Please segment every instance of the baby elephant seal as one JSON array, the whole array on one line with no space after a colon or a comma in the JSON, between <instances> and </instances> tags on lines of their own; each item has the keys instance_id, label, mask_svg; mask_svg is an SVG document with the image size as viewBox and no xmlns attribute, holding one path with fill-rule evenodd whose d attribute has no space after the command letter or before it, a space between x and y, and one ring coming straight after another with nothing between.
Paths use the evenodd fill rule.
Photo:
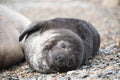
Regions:
<instances>
[{"instance_id":1,"label":"baby elephant seal","mask_svg":"<svg viewBox=\"0 0 120 80\"><path fill-rule=\"evenodd\" d=\"M56 19L42 21L38 22L34 22L30 25L28 29L23 32L19 38L19 42L20 41L25 37L26 34L26 38L24 46L25 55L27 60L31 66L31 67L40 72L45 73L66 72L65 71L76 69L86 62L86 61L94 56L98 50L100 45L100 37L98 33L94 27L89 23L88 23L85 21L77 19L67 18L54 18Z\"/></svg>"}]
</instances>

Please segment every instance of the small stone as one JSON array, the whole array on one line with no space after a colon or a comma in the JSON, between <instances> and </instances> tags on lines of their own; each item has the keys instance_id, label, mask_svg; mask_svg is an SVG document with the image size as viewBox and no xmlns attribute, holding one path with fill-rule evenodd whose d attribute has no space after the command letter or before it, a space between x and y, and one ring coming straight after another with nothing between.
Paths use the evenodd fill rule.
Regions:
<instances>
[{"instance_id":1,"label":"small stone","mask_svg":"<svg viewBox=\"0 0 120 80\"><path fill-rule=\"evenodd\" d=\"M67 74L70 75L74 73L74 71L68 71Z\"/></svg>"},{"instance_id":2,"label":"small stone","mask_svg":"<svg viewBox=\"0 0 120 80\"><path fill-rule=\"evenodd\" d=\"M7 74L3 73L2 76L4 78L8 77L7 76Z\"/></svg>"},{"instance_id":3,"label":"small stone","mask_svg":"<svg viewBox=\"0 0 120 80\"><path fill-rule=\"evenodd\" d=\"M112 65L115 67L119 67L119 65L117 64Z\"/></svg>"},{"instance_id":4,"label":"small stone","mask_svg":"<svg viewBox=\"0 0 120 80\"><path fill-rule=\"evenodd\" d=\"M35 69L31 68L30 68L28 72L31 73L37 71Z\"/></svg>"},{"instance_id":5,"label":"small stone","mask_svg":"<svg viewBox=\"0 0 120 80\"><path fill-rule=\"evenodd\" d=\"M120 66L120 62L115 64L119 65L117 66Z\"/></svg>"},{"instance_id":6,"label":"small stone","mask_svg":"<svg viewBox=\"0 0 120 80\"><path fill-rule=\"evenodd\" d=\"M47 80L55 80L56 77L47 76L46 79Z\"/></svg>"},{"instance_id":7,"label":"small stone","mask_svg":"<svg viewBox=\"0 0 120 80\"><path fill-rule=\"evenodd\" d=\"M71 77L62 77L58 79L56 80L72 80Z\"/></svg>"},{"instance_id":8,"label":"small stone","mask_svg":"<svg viewBox=\"0 0 120 80\"><path fill-rule=\"evenodd\" d=\"M88 76L90 75L86 74L81 78L85 78L90 77Z\"/></svg>"},{"instance_id":9,"label":"small stone","mask_svg":"<svg viewBox=\"0 0 120 80\"><path fill-rule=\"evenodd\" d=\"M39 76L38 75L37 80L42 80L43 76Z\"/></svg>"},{"instance_id":10,"label":"small stone","mask_svg":"<svg viewBox=\"0 0 120 80\"><path fill-rule=\"evenodd\" d=\"M103 73L103 74L102 78L109 77L109 75L111 75L117 73L113 70L105 70Z\"/></svg>"},{"instance_id":11,"label":"small stone","mask_svg":"<svg viewBox=\"0 0 120 80\"><path fill-rule=\"evenodd\" d=\"M57 75L55 74L50 74L50 76L55 77Z\"/></svg>"},{"instance_id":12,"label":"small stone","mask_svg":"<svg viewBox=\"0 0 120 80\"><path fill-rule=\"evenodd\" d=\"M109 66L109 63L107 62L103 63L107 66Z\"/></svg>"},{"instance_id":13,"label":"small stone","mask_svg":"<svg viewBox=\"0 0 120 80\"><path fill-rule=\"evenodd\" d=\"M91 73L90 78L95 79L93 78L98 78L98 75L96 74L92 74Z\"/></svg>"},{"instance_id":14,"label":"small stone","mask_svg":"<svg viewBox=\"0 0 120 80\"><path fill-rule=\"evenodd\" d=\"M90 67L88 66L82 66L82 69L88 69Z\"/></svg>"},{"instance_id":15,"label":"small stone","mask_svg":"<svg viewBox=\"0 0 120 80\"><path fill-rule=\"evenodd\" d=\"M120 80L120 69L116 75L118 79L119 78Z\"/></svg>"},{"instance_id":16,"label":"small stone","mask_svg":"<svg viewBox=\"0 0 120 80\"><path fill-rule=\"evenodd\" d=\"M90 68L92 68L92 69L96 67L96 65L92 64L91 63Z\"/></svg>"},{"instance_id":17,"label":"small stone","mask_svg":"<svg viewBox=\"0 0 120 80\"><path fill-rule=\"evenodd\" d=\"M101 54L105 52L104 51L103 49L99 49L99 52L98 50L97 54Z\"/></svg>"},{"instance_id":18,"label":"small stone","mask_svg":"<svg viewBox=\"0 0 120 80\"><path fill-rule=\"evenodd\" d=\"M120 52L118 52L117 55L117 57L120 57Z\"/></svg>"},{"instance_id":19,"label":"small stone","mask_svg":"<svg viewBox=\"0 0 120 80\"><path fill-rule=\"evenodd\" d=\"M25 65L20 68L25 69L31 68L29 66L29 65Z\"/></svg>"},{"instance_id":20,"label":"small stone","mask_svg":"<svg viewBox=\"0 0 120 80\"><path fill-rule=\"evenodd\" d=\"M97 67L102 69L106 67L106 65L101 63L98 65L99 66Z\"/></svg>"},{"instance_id":21,"label":"small stone","mask_svg":"<svg viewBox=\"0 0 120 80\"><path fill-rule=\"evenodd\" d=\"M36 78L35 77L23 78L22 80L36 80ZM21 80L21 79L20 80Z\"/></svg>"},{"instance_id":22,"label":"small stone","mask_svg":"<svg viewBox=\"0 0 120 80\"><path fill-rule=\"evenodd\" d=\"M70 75L74 75L77 74L75 75L79 74L79 71L78 70L74 70L72 71L68 71L67 74Z\"/></svg>"},{"instance_id":23,"label":"small stone","mask_svg":"<svg viewBox=\"0 0 120 80\"><path fill-rule=\"evenodd\" d=\"M116 61L112 61L112 64L116 64L117 62Z\"/></svg>"},{"instance_id":24,"label":"small stone","mask_svg":"<svg viewBox=\"0 0 120 80\"><path fill-rule=\"evenodd\" d=\"M82 79L78 76L71 76L69 80L79 80Z\"/></svg>"}]
</instances>

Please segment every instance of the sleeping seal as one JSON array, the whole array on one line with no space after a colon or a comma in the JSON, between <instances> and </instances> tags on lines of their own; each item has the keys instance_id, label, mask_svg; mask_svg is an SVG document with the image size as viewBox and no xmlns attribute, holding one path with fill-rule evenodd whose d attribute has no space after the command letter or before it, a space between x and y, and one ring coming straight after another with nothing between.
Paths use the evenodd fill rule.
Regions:
<instances>
[{"instance_id":1,"label":"sleeping seal","mask_svg":"<svg viewBox=\"0 0 120 80\"><path fill-rule=\"evenodd\" d=\"M29 28L24 31L23 32L20 36L19 39L20 42L25 36L26 34L26 39L24 45L25 56L27 61L28 61L31 66L31 67L40 72L45 73L49 73L62 72L75 69L82 65L83 64L90 58L94 57L99 48L100 44L100 37L98 33L94 27L89 23L85 21L77 19L67 18L56 18L54 19L42 21L34 22L31 24L30 24Z\"/></svg>"},{"instance_id":2,"label":"sleeping seal","mask_svg":"<svg viewBox=\"0 0 120 80\"><path fill-rule=\"evenodd\" d=\"M26 27L24 26L28 26L30 23L30 21L19 13L16 12L4 6L0 5L0 69L2 69L17 63L21 61L24 57L23 51L18 39L20 35L20 32Z\"/></svg>"}]
</instances>

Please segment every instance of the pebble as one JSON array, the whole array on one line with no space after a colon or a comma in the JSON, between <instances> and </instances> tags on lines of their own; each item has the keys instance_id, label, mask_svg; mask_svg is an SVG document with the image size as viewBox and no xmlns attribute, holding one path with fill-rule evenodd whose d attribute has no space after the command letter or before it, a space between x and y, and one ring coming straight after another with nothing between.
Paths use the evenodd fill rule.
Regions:
<instances>
[{"instance_id":1,"label":"pebble","mask_svg":"<svg viewBox=\"0 0 120 80\"><path fill-rule=\"evenodd\" d=\"M97 66L97 67L102 69L106 67L106 65L101 63Z\"/></svg>"},{"instance_id":2,"label":"pebble","mask_svg":"<svg viewBox=\"0 0 120 80\"><path fill-rule=\"evenodd\" d=\"M117 78L119 78L120 80L120 68L117 74L116 73Z\"/></svg>"},{"instance_id":3,"label":"pebble","mask_svg":"<svg viewBox=\"0 0 120 80\"><path fill-rule=\"evenodd\" d=\"M25 65L20 68L22 69L27 69L31 67L29 65Z\"/></svg>"},{"instance_id":4,"label":"pebble","mask_svg":"<svg viewBox=\"0 0 120 80\"><path fill-rule=\"evenodd\" d=\"M91 74L90 77L92 79L98 78L98 75L96 74Z\"/></svg>"},{"instance_id":5,"label":"pebble","mask_svg":"<svg viewBox=\"0 0 120 80\"><path fill-rule=\"evenodd\" d=\"M112 64L116 64L117 62L116 61L112 61Z\"/></svg>"},{"instance_id":6,"label":"pebble","mask_svg":"<svg viewBox=\"0 0 120 80\"><path fill-rule=\"evenodd\" d=\"M78 76L71 76L69 80L79 80L82 79Z\"/></svg>"},{"instance_id":7,"label":"pebble","mask_svg":"<svg viewBox=\"0 0 120 80\"><path fill-rule=\"evenodd\" d=\"M30 77L28 78L23 78L19 80L38 80L36 78L32 77L33 78Z\"/></svg>"},{"instance_id":8,"label":"pebble","mask_svg":"<svg viewBox=\"0 0 120 80\"><path fill-rule=\"evenodd\" d=\"M107 66L109 66L109 62L107 62L103 63Z\"/></svg>"},{"instance_id":9,"label":"pebble","mask_svg":"<svg viewBox=\"0 0 120 80\"><path fill-rule=\"evenodd\" d=\"M71 77L61 77L60 80L72 80Z\"/></svg>"},{"instance_id":10,"label":"pebble","mask_svg":"<svg viewBox=\"0 0 120 80\"><path fill-rule=\"evenodd\" d=\"M120 59L120 52L118 52L117 54L117 58L118 56Z\"/></svg>"},{"instance_id":11,"label":"pebble","mask_svg":"<svg viewBox=\"0 0 120 80\"><path fill-rule=\"evenodd\" d=\"M82 78L86 78L90 76L87 74L85 74L85 76L84 74Z\"/></svg>"},{"instance_id":12,"label":"pebble","mask_svg":"<svg viewBox=\"0 0 120 80\"><path fill-rule=\"evenodd\" d=\"M75 74L79 74L79 72L77 71L68 71L67 74L70 75Z\"/></svg>"}]
</instances>

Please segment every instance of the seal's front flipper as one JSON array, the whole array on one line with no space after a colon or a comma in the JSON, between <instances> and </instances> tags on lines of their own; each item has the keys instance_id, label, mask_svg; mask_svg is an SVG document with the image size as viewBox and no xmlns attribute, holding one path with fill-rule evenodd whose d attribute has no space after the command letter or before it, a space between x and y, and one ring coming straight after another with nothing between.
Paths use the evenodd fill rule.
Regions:
<instances>
[{"instance_id":1,"label":"seal's front flipper","mask_svg":"<svg viewBox=\"0 0 120 80\"><path fill-rule=\"evenodd\" d=\"M27 36L31 33L33 33L40 30L40 34L41 33L47 29L46 26L47 28L47 21L42 21L40 22L33 22L29 25L28 29L27 29L24 31L23 32L20 36L19 39L19 41L22 41L26 34Z\"/></svg>"}]
</instances>

